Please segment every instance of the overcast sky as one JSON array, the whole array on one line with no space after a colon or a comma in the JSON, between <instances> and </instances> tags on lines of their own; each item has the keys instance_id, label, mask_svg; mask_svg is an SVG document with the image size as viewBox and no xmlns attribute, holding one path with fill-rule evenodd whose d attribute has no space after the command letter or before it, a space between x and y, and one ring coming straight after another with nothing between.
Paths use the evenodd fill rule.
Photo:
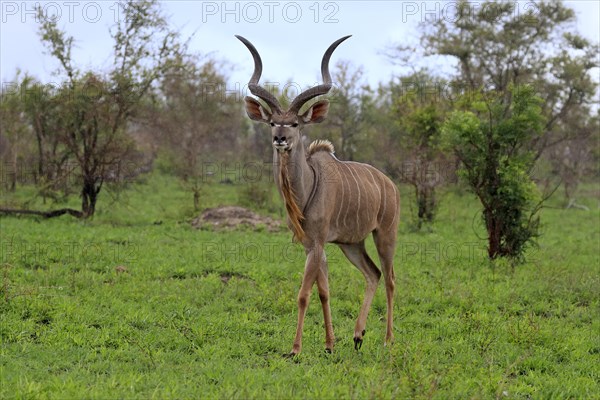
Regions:
<instances>
[{"instance_id":1,"label":"overcast sky","mask_svg":"<svg viewBox=\"0 0 600 400\"><path fill-rule=\"evenodd\" d=\"M398 67L391 64L381 53L391 44L416 42L417 36L416 26L420 21L453 16L455 1L269 1L243 2L201 1L164 1L163 8L172 26L182 31L183 38L194 35L191 42L191 50L230 62L228 89L236 90L236 85L246 85L253 68L250 53L233 35L239 34L251 40L260 52L264 66L262 81L286 83L289 79L303 87L314 85L319 78L320 61L325 49L337 38L349 34L354 36L339 46L334 54L332 64L339 60L349 60L364 67L365 77L371 85L389 81L392 76L401 72ZM34 10L35 2L1 1L0 54L0 76L4 85L13 79L17 68L28 72L44 82L56 82L62 79L52 75L59 65L44 49L37 34L37 25ZM77 66L84 69L106 70L110 67L112 42L107 30L119 16L115 1L67 1L40 2L47 12L58 17L60 26L77 39L73 55ZM571 27L595 42L600 41L600 3L594 0L566 1L577 13L577 24ZM518 1L514 12L524 12L537 6L532 1ZM448 71L450 67L440 60L429 65L434 70ZM472 8L480 7L481 1L471 1Z\"/></svg>"}]
</instances>

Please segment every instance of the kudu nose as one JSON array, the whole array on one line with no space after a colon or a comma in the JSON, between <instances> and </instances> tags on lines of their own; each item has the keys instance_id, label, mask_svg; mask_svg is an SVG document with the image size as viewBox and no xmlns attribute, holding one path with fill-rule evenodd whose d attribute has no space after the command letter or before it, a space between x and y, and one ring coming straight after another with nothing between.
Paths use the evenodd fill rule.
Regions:
<instances>
[{"instance_id":1,"label":"kudu nose","mask_svg":"<svg viewBox=\"0 0 600 400\"><path fill-rule=\"evenodd\" d=\"M275 136L274 141L275 142L277 143L275 144L281 144L286 141L286 137L284 136Z\"/></svg>"}]
</instances>

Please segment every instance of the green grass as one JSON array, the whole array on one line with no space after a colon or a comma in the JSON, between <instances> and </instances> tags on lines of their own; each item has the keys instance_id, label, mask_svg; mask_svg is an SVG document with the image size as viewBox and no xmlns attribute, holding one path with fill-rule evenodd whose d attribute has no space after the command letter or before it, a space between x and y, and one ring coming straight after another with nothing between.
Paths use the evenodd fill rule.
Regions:
<instances>
[{"instance_id":1,"label":"green grass","mask_svg":"<svg viewBox=\"0 0 600 400\"><path fill-rule=\"evenodd\" d=\"M243 231L217 232L191 229L192 197L169 177L156 175L112 198L104 193L93 221L80 221L67 217L52 219L1 217L2 292L0 301L1 371L0 398L525 398L600 398L599 208L596 196L577 200L590 206L591 212L550 208L542 212L543 232L539 249L531 249L527 263L513 269L507 262L488 263L475 199L451 190L443 195L438 219L428 233L413 232L408 225L411 190L403 190L403 213L396 259L395 345L385 348L385 295L381 284L368 319L364 345L358 353L353 347L352 335L364 288L363 278L335 246L328 246L332 312L337 341L334 355L324 354L324 331L318 296L313 296L305 324L303 353L295 360L283 359L282 354L290 350L296 323L296 298L304 263L303 249L290 243L291 234ZM207 186L202 200L207 207L237 202L240 185L214 185ZM3 194L4 205L31 193L25 190L13 195Z\"/></svg>"}]
</instances>

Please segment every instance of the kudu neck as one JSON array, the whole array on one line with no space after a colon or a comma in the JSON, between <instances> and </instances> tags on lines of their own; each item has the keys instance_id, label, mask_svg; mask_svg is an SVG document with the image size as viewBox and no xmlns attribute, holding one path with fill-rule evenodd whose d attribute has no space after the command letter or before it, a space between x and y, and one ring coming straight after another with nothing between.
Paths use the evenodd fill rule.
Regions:
<instances>
[{"instance_id":1,"label":"kudu neck","mask_svg":"<svg viewBox=\"0 0 600 400\"><path fill-rule=\"evenodd\" d=\"M306 160L306 154L302 145L298 144L294 149L288 152L282 153L274 150L274 174L279 190L282 190L281 174L286 175L290 184L299 207L302 211L306 205L314 183L314 174Z\"/></svg>"}]
</instances>

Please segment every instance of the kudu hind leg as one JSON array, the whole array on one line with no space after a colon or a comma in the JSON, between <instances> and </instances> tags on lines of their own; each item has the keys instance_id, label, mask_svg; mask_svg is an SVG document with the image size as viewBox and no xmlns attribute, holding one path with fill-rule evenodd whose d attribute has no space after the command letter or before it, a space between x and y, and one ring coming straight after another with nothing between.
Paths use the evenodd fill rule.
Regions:
<instances>
[{"instance_id":1,"label":"kudu hind leg","mask_svg":"<svg viewBox=\"0 0 600 400\"><path fill-rule=\"evenodd\" d=\"M392 233L384 235L381 233L376 231L374 234L374 240L378 253L382 267L385 283L387 307L387 320L386 337L385 342L391 344L394 338L393 331L393 306L395 286L395 276L393 262L395 248L396 236Z\"/></svg>"},{"instance_id":2,"label":"kudu hind leg","mask_svg":"<svg viewBox=\"0 0 600 400\"><path fill-rule=\"evenodd\" d=\"M380 271L368 255L363 241L357 244L345 245L339 245L345 255L349 260L353 264L363 273L366 281L366 288L362 306L360 310L359 316L356 322L354 335L355 349L361 348L365 331L366 322L373 298L377 288L381 274Z\"/></svg>"},{"instance_id":3,"label":"kudu hind leg","mask_svg":"<svg viewBox=\"0 0 600 400\"><path fill-rule=\"evenodd\" d=\"M297 328L292 350L289 356L293 356L299 354L302 348L302 338L303 328L306 311L308 307L312 288L318 277L322 265L325 260L324 250L322 246L315 246L314 248L307 252L307 255L302 283L298 296L298 315Z\"/></svg>"}]
</instances>

